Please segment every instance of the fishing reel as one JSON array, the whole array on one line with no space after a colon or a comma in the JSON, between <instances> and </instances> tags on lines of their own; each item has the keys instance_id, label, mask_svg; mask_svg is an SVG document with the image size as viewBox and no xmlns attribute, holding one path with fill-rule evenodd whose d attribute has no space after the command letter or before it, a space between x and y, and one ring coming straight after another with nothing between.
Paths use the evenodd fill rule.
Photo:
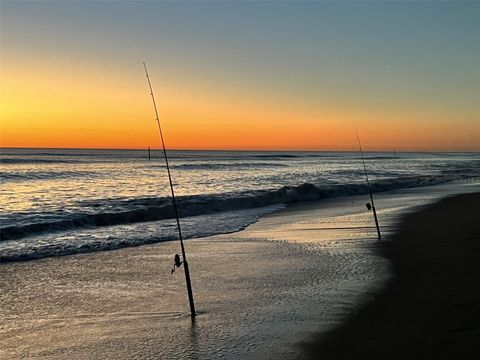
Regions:
<instances>
[{"instance_id":1,"label":"fishing reel","mask_svg":"<svg viewBox=\"0 0 480 360\"><path fill-rule=\"evenodd\" d=\"M372 205L368 202L367 201L366 206L367 210L370 211L372 209Z\"/></svg>"},{"instance_id":2,"label":"fishing reel","mask_svg":"<svg viewBox=\"0 0 480 360\"><path fill-rule=\"evenodd\" d=\"M177 267L178 268L182 265L183 261L181 261L179 254L175 254L174 259L174 263L173 267L171 271L172 275L175 271Z\"/></svg>"}]
</instances>

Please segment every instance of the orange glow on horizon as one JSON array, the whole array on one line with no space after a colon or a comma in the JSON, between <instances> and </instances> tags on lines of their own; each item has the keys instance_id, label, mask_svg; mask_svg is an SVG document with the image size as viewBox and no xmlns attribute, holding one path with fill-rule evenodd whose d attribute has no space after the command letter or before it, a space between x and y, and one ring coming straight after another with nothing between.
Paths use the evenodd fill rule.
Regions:
<instances>
[{"instance_id":1,"label":"orange glow on horizon","mask_svg":"<svg viewBox=\"0 0 480 360\"><path fill-rule=\"evenodd\" d=\"M353 129L357 128L367 150L400 150L479 151L478 126L471 118L462 123L450 121L451 114L442 114L433 118L419 110L393 115L380 110L370 111L347 104L342 105L341 101L305 105L298 101L240 90L240 95L230 89L198 83L186 88L171 82L162 83L157 90L152 78L167 145L169 149L243 150L357 150L357 144ZM1 126L0 147L77 148L134 148L159 147L159 140L151 102L145 80L142 76L115 78L115 75L92 82L82 82L59 85L51 81L52 77L49 72L38 72L34 81L24 78L21 73L12 72L2 79Z\"/></svg>"},{"instance_id":2,"label":"orange glow on horizon","mask_svg":"<svg viewBox=\"0 0 480 360\"><path fill-rule=\"evenodd\" d=\"M250 4L239 2L193 4L189 2L93 2L85 1L39 2L5 1L0 4L0 147L81 148L156 148L160 143L142 60L146 61L156 98L167 145L170 149L295 150L357 151L356 129L359 133L366 151L480 151L480 128L478 62L478 2L380 2L364 3L306 2Z\"/></svg>"}]
</instances>

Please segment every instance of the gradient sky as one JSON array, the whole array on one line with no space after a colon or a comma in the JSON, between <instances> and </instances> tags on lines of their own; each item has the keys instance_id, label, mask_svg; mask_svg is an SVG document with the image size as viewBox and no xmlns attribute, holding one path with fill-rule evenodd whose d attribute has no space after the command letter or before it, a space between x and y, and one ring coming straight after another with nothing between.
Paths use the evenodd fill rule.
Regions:
<instances>
[{"instance_id":1,"label":"gradient sky","mask_svg":"<svg viewBox=\"0 0 480 360\"><path fill-rule=\"evenodd\" d=\"M405 150L480 151L480 1L428 2L298 2L95 2L85 1L11 2L2 0L0 5L1 87L1 147L65 147L132 148L159 147L153 110L141 61L147 61L169 148L216 149L356 150L355 127L358 131L367 150Z\"/></svg>"}]
</instances>

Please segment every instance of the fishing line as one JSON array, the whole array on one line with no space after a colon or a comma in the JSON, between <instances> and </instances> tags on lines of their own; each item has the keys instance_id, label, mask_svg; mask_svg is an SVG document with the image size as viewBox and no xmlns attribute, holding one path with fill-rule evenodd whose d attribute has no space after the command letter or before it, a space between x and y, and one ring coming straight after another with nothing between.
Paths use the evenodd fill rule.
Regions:
<instances>
[{"instance_id":1,"label":"fishing line","mask_svg":"<svg viewBox=\"0 0 480 360\"><path fill-rule=\"evenodd\" d=\"M79 83L86 82L103 77L106 75L120 71L130 67L133 69L134 65L136 67L141 62L139 61L132 62L134 61L132 61L121 66L108 69L101 72L79 78L78 79L67 82L58 83L53 85L53 88L60 88L69 86L75 84Z\"/></svg>"}]
</instances>

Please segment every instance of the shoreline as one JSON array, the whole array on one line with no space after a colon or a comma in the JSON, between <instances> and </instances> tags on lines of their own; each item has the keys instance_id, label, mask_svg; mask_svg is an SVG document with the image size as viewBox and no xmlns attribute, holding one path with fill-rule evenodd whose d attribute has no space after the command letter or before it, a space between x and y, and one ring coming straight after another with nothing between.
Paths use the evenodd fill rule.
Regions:
<instances>
[{"instance_id":1,"label":"shoreline","mask_svg":"<svg viewBox=\"0 0 480 360\"><path fill-rule=\"evenodd\" d=\"M384 289L369 303L362 307L338 327L326 333L318 333L299 345L303 354L302 358L315 359L475 359L480 355L480 279L477 274L480 261L480 192L450 196L403 217L398 230L390 241L384 241L379 248L380 255L391 261L394 276Z\"/></svg>"},{"instance_id":2,"label":"shoreline","mask_svg":"<svg viewBox=\"0 0 480 360\"><path fill-rule=\"evenodd\" d=\"M364 197L357 196L323 202L298 204L266 216L240 232L213 236L186 243L198 316L194 324L190 319L182 272L171 275L172 257L178 250L178 242L167 242L116 250L42 259L35 261L3 264L0 269L3 281L0 285L0 316L6 320L0 327L0 357L19 358L27 356L55 359L68 357L118 359L137 357L148 358L166 357L208 359L216 357L228 359L293 359L303 354L297 344L317 333L326 334L349 319L351 314L384 288L390 272L389 261L377 254L378 245L371 222L371 213L365 211ZM378 194L376 201L381 209L384 232L394 231L399 214L424 205L452 188L436 187L426 192L422 189ZM464 193L468 187L462 187L457 190Z\"/></svg>"},{"instance_id":3,"label":"shoreline","mask_svg":"<svg viewBox=\"0 0 480 360\"><path fill-rule=\"evenodd\" d=\"M0 285L0 316L6 320L0 327L0 357L17 358L28 356L47 359L70 358L99 358L110 359L151 358L206 359L216 358L235 359L293 359L300 353L294 345L317 330L319 322L329 329L363 301L366 288L376 289L382 276L383 260L373 254L370 244L369 214L365 212L363 196L330 201L323 204L304 204L266 216L243 231L198 239L186 243L197 315L196 322L192 323L189 315L182 271L171 274L173 255L179 251L179 242L167 242L102 252L47 258L29 262L8 263L0 266L3 281Z\"/></svg>"},{"instance_id":4,"label":"shoreline","mask_svg":"<svg viewBox=\"0 0 480 360\"><path fill-rule=\"evenodd\" d=\"M174 218L161 218L156 220L120 223L94 227L85 226L60 228L25 236L2 239L1 234L10 227L0 228L0 265L17 262L34 261L45 258L101 252L173 241L177 240L177 233L173 230ZM262 206L257 206L210 212L181 216L180 221L189 223L183 233L185 240L191 240L213 236L233 234L244 230L267 215L290 208L307 207L315 208L352 198L362 197L368 195L361 193L331 195L323 198L282 203L267 203ZM458 187L460 192L470 192L465 186L466 182L449 182L439 184L400 188L379 190L375 192L376 198L383 198L404 193L410 193L414 196L430 193L435 197L449 195L449 187ZM158 232L158 224L162 224L163 238L159 239L155 237L146 238L140 237L121 238L117 241L107 242L90 241L92 234L101 234L100 237L109 238L111 232L120 229L126 230L133 234ZM44 245L57 235L61 237L75 237L82 240L74 243L64 242L54 243L49 246ZM213 223L213 226L205 227L199 225L208 222ZM306 183L295 188L299 191ZM143 209L132 210L141 214ZM33 224L34 228L43 225L41 224ZM57 222L53 222L53 227L58 226ZM76 223L76 219L66 221ZM98 221L104 221L101 217ZM226 228L225 223L229 224Z\"/></svg>"}]
</instances>

